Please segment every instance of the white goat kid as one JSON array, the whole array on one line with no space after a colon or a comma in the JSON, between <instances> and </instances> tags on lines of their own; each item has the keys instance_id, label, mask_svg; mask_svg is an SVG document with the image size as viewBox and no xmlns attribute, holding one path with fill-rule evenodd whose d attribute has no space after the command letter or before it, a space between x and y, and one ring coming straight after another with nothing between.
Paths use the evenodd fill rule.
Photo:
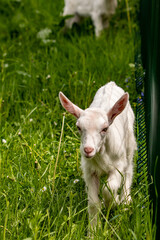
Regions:
<instances>
[{"instance_id":1,"label":"white goat kid","mask_svg":"<svg viewBox=\"0 0 160 240\"><path fill-rule=\"evenodd\" d=\"M133 171L133 157L136 147L136 143L134 133L134 114L131 108L128 98L128 93L124 93L123 89L117 86L114 82L110 82L98 90L90 107L85 110L81 109L75 105L60 91L59 96L62 105L65 109L77 118L77 122L76 124L81 136L81 165L85 182L87 187L88 197L88 206L89 216L91 223L91 227L96 226L97 220L97 216L101 204L98 196L99 192L99 180L102 175L107 175L107 180L105 186L102 188L104 200L106 205L111 204L113 201L118 204L123 201L128 204L131 200L130 189L132 181ZM121 188L121 193L118 192Z\"/></svg>"},{"instance_id":2,"label":"white goat kid","mask_svg":"<svg viewBox=\"0 0 160 240\"><path fill-rule=\"evenodd\" d=\"M63 16L71 15L75 16L71 18L66 20L66 27L68 28L72 28L73 23L79 23L81 19L81 17L91 17L92 20L95 28L95 32L96 36L99 36L101 32L104 28L107 28L109 24L108 20L111 15L114 14L117 6L117 0L65 0L65 5L63 13Z\"/></svg>"}]
</instances>

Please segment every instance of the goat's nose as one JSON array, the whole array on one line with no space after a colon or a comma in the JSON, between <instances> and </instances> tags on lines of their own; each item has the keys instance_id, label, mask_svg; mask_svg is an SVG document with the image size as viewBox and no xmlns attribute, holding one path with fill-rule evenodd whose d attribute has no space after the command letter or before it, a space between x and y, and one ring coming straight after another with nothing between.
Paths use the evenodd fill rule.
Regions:
<instances>
[{"instance_id":1,"label":"goat's nose","mask_svg":"<svg viewBox=\"0 0 160 240\"><path fill-rule=\"evenodd\" d=\"M94 148L90 147L85 147L84 149L85 153L87 153L88 154L93 152Z\"/></svg>"}]
</instances>

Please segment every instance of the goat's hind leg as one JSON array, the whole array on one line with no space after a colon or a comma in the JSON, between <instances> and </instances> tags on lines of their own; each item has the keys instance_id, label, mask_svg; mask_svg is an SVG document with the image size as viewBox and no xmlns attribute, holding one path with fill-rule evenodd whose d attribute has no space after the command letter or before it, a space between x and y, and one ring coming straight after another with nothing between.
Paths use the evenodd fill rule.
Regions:
<instances>
[{"instance_id":1,"label":"goat's hind leg","mask_svg":"<svg viewBox=\"0 0 160 240\"><path fill-rule=\"evenodd\" d=\"M102 17L103 29L107 29L109 26L109 20L108 16L104 15L102 15Z\"/></svg>"},{"instance_id":2,"label":"goat's hind leg","mask_svg":"<svg viewBox=\"0 0 160 240\"><path fill-rule=\"evenodd\" d=\"M131 187L133 175L133 164L130 164L127 168L125 174L125 179L124 186L123 190L122 201L124 201L125 204L129 204L132 201L130 191L131 191Z\"/></svg>"},{"instance_id":3,"label":"goat's hind leg","mask_svg":"<svg viewBox=\"0 0 160 240\"><path fill-rule=\"evenodd\" d=\"M75 12L74 16L65 20L65 29L71 29L74 23L75 23L79 24L81 21L81 17L76 13ZM71 13L70 15L72 15Z\"/></svg>"},{"instance_id":4,"label":"goat's hind leg","mask_svg":"<svg viewBox=\"0 0 160 240\"><path fill-rule=\"evenodd\" d=\"M101 15L99 15L95 14L91 16L95 29L96 38L97 36L98 38L100 34L103 29L103 23Z\"/></svg>"},{"instance_id":5,"label":"goat's hind leg","mask_svg":"<svg viewBox=\"0 0 160 240\"><path fill-rule=\"evenodd\" d=\"M127 204L128 204L132 201L130 191L131 191L131 187L133 178L133 169L134 165L133 161L134 157L134 154L137 148L135 138L133 132L134 131L129 131L128 134L128 139L130 139L129 144L127 150L127 160L128 164L125 170L125 180L124 187L123 198L122 200Z\"/></svg>"}]
</instances>

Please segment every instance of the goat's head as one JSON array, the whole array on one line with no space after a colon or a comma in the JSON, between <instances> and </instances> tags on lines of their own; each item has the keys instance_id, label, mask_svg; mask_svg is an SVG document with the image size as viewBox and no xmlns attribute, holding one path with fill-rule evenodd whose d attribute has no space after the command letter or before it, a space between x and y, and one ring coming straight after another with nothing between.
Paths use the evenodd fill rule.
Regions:
<instances>
[{"instance_id":1,"label":"goat's head","mask_svg":"<svg viewBox=\"0 0 160 240\"><path fill-rule=\"evenodd\" d=\"M115 118L117 116L123 111L128 101L128 93L125 93L114 105L107 113L103 110L98 108L89 108L85 110L80 109L79 107L74 104L61 92L60 91L59 96L62 105L66 110L77 118L77 120L76 125L81 136L81 153L87 158L91 158L93 157L100 151L107 134L109 126L111 125Z\"/></svg>"}]
</instances>

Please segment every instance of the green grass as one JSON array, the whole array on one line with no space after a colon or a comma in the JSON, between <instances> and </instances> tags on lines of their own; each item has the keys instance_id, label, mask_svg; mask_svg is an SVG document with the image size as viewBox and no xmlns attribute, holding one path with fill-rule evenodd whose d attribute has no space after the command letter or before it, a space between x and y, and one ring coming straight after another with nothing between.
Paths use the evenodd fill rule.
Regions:
<instances>
[{"instance_id":1,"label":"green grass","mask_svg":"<svg viewBox=\"0 0 160 240\"><path fill-rule=\"evenodd\" d=\"M63 20L60 14L63 8L63 1L57 0L44 1L40 0L2 0L0 7L1 20L0 25L0 107L1 111L0 176L0 239L6 240L67 239L87 239L88 216L87 211L87 197L80 167L79 137L75 127L75 119L68 114L63 115L64 111L59 103L58 92L62 91L76 104L83 108L89 106L98 88L111 80L129 92L132 106L136 110L135 72L134 63L135 52L134 43L134 32L137 27L135 20L135 14L137 1L132 1L128 3L130 7L127 13L126 8L127 1L121 1L116 14L111 21L110 27L99 39L95 39L93 27L90 20L86 19L81 27L75 27L65 35L62 34ZM115 239L128 240L153 239L153 230L151 224L151 216L148 195L144 195L147 184L136 185L137 174L135 166L135 175L132 190L133 201L130 206L119 206L115 209L110 211L103 208L100 216L103 228L96 231L95 239ZM47 40L38 38L38 33L43 29L51 29ZM76 184L75 179L79 180Z\"/></svg>"}]
</instances>

